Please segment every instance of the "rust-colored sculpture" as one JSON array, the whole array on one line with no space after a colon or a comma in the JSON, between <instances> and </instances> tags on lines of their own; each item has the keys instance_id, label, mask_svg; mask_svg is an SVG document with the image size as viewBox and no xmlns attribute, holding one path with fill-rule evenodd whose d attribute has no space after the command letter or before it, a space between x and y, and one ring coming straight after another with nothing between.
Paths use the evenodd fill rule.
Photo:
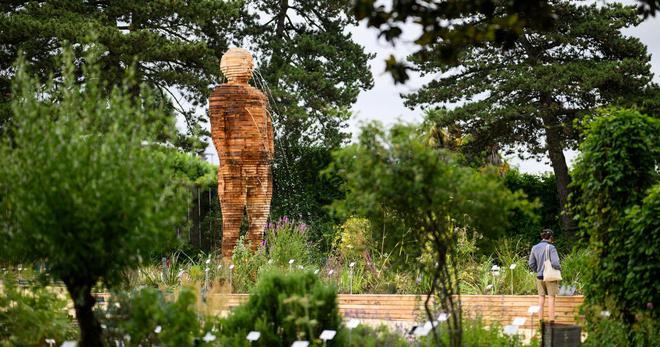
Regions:
<instances>
[{"instance_id":1,"label":"rust-colored sculpture","mask_svg":"<svg viewBox=\"0 0 660 347\"><path fill-rule=\"evenodd\" d=\"M243 216L246 210L249 224L248 239L254 248L260 244L269 213L272 194L271 162L274 154L273 129L271 120L267 112L267 98L263 93L247 83L252 77L253 62L252 56L247 50L239 48L231 48L222 56L220 68L228 82L215 88L211 95L209 103L212 139L218 153L220 161L218 172L218 195L220 200L223 222L222 254L224 258L230 258L238 240Z\"/></svg>"}]
</instances>

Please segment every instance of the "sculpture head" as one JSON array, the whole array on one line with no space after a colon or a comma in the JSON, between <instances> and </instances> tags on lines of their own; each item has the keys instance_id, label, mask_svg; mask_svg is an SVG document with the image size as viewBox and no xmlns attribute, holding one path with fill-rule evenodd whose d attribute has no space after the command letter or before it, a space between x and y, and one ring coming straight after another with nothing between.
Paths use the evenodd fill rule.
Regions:
<instances>
[{"instance_id":1,"label":"sculpture head","mask_svg":"<svg viewBox=\"0 0 660 347\"><path fill-rule=\"evenodd\" d=\"M251 54L248 50L241 48L231 48L221 57L220 69L229 82L247 83L252 78L253 64L253 59Z\"/></svg>"}]
</instances>

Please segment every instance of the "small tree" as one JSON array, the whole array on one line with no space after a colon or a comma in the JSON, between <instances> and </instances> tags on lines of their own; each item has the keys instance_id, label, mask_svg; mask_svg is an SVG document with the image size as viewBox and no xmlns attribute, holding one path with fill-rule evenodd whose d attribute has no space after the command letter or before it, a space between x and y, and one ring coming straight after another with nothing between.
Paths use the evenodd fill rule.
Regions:
<instances>
[{"instance_id":1,"label":"small tree","mask_svg":"<svg viewBox=\"0 0 660 347\"><path fill-rule=\"evenodd\" d=\"M431 315L430 300L434 295L438 295L441 306L452 315L448 322L452 346L461 346L460 328L461 324L460 304L454 296L459 294L456 269L450 258L455 257L456 239L455 227L469 227L484 234L491 234L505 227L509 211L516 206L524 207L525 203L504 187L502 181L495 176L467 167L460 166L449 152L431 147L418 135L415 128L401 125L395 126L387 135L377 123L363 129L359 143L338 151L332 169L345 179L346 199L336 203L336 208L348 214L355 213L367 217L374 225L375 238L380 239L391 252L399 255L400 265L409 267L420 267L432 276L431 288L425 303L428 319L435 320ZM430 252L432 259L425 258Z\"/></svg>"},{"instance_id":2,"label":"small tree","mask_svg":"<svg viewBox=\"0 0 660 347\"><path fill-rule=\"evenodd\" d=\"M105 94L95 61L98 55L90 54L82 64L82 77L77 77L71 51L66 51L62 84L51 84L43 88L25 72L24 62L19 61L13 94L11 127L15 135L11 140L5 138L0 141L0 184L2 212L0 218L1 254L24 260L46 259L52 277L63 281L73 301L83 346L101 346L101 328L92 310L95 302L90 290L100 282L107 285L117 284L123 270L138 263L172 235L177 220L184 212L183 190L178 189L165 162L165 154L153 144L163 113L153 103L147 90L143 90L140 99L132 100L127 88L114 88L109 95Z\"/></svg>"},{"instance_id":3,"label":"small tree","mask_svg":"<svg viewBox=\"0 0 660 347\"><path fill-rule=\"evenodd\" d=\"M585 295L588 304L592 307L606 308L612 312L613 318L622 320L630 332L641 314L647 314L657 321L660 314L660 283L657 279L660 274L660 226L658 220L658 207L660 203L660 175L657 170L660 163L660 120L642 115L638 111L611 109L602 112L586 129L586 138L580 147L581 153L577 159L573 172L574 186L578 192L573 196L573 209L584 237L588 240L593 256L590 260L592 271L587 272Z\"/></svg>"}]
</instances>

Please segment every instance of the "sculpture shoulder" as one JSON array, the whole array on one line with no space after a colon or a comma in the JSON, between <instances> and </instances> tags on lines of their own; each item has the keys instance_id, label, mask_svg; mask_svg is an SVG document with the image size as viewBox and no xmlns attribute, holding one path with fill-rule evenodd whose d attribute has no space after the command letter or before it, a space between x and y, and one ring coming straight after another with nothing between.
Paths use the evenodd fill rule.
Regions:
<instances>
[{"instance_id":1,"label":"sculpture shoulder","mask_svg":"<svg viewBox=\"0 0 660 347\"><path fill-rule=\"evenodd\" d=\"M211 98L219 98L225 96L239 94L245 94L257 97L261 99L266 100L267 99L264 93L260 90L248 84L231 84L225 83L214 88L211 94Z\"/></svg>"}]
</instances>

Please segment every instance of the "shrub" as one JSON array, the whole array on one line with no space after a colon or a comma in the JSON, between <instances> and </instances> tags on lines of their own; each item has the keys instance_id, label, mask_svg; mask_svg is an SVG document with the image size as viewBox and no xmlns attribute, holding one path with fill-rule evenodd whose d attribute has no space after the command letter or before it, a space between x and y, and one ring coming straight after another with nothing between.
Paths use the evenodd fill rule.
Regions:
<instances>
[{"instance_id":1,"label":"shrub","mask_svg":"<svg viewBox=\"0 0 660 347\"><path fill-rule=\"evenodd\" d=\"M389 330L387 326L382 325L376 328L373 328L365 325L361 325L351 331L349 344L349 334L347 330L342 330L336 339L342 342L343 346L376 347L409 347L410 345L402 335L398 332Z\"/></svg>"},{"instance_id":2,"label":"shrub","mask_svg":"<svg viewBox=\"0 0 660 347\"><path fill-rule=\"evenodd\" d=\"M612 312L611 319L619 319L632 332L640 316L650 315L654 320L660 318L660 283L657 279L660 272L660 220L657 215L660 208L660 176L658 169L660 162L660 120L640 114L636 111L625 109L609 109L602 111L585 129L586 137L580 147L580 152L573 171L573 188L579 192L573 198L575 216L579 223L583 236L588 239L590 251L587 268L585 289L586 305L596 307L604 307ZM597 319L587 311L587 321Z\"/></svg>"},{"instance_id":3,"label":"shrub","mask_svg":"<svg viewBox=\"0 0 660 347\"><path fill-rule=\"evenodd\" d=\"M218 326L221 336L221 344L235 346L246 345L245 336L252 330L260 331L262 335L255 345L260 346L290 346L293 341L300 339L304 339L319 343L318 337L323 329L340 330L340 319L336 299L336 292L335 288L323 285L313 273L296 271L287 274L277 273L269 273L262 276L250 295L248 302L236 308L230 317L218 321ZM327 346L340 346L334 341L330 341Z\"/></svg>"},{"instance_id":4,"label":"shrub","mask_svg":"<svg viewBox=\"0 0 660 347\"><path fill-rule=\"evenodd\" d=\"M277 222L267 225L265 245L268 251L268 255L275 265L288 266L289 259L295 259L295 265L313 265L318 258L315 244L307 238L307 233L308 225L301 223L291 222L287 216L280 218Z\"/></svg>"},{"instance_id":5,"label":"shrub","mask_svg":"<svg viewBox=\"0 0 660 347\"><path fill-rule=\"evenodd\" d=\"M116 341L130 341L131 345L157 345L178 347L195 346L195 339L201 335L200 324L195 307L196 299L195 295L191 290L185 289L181 290L176 301L168 301L159 290L151 288L146 288L139 291L130 293L117 293L111 299L106 310L97 310L97 314L105 328L103 336L107 346L114 346Z\"/></svg>"},{"instance_id":6,"label":"shrub","mask_svg":"<svg viewBox=\"0 0 660 347\"><path fill-rule=\"evenodd\" d=\"M0 346L30 346L43 345L46 339L53 339L59 342L65 340L77 338L77 330L72 320L68 315L66 309L67 301L54 293L41 286L33 286L19 290L16 286L16 278L10 275L2 277L3 286L0 297Z\"/></svg>"}]
</instances>

